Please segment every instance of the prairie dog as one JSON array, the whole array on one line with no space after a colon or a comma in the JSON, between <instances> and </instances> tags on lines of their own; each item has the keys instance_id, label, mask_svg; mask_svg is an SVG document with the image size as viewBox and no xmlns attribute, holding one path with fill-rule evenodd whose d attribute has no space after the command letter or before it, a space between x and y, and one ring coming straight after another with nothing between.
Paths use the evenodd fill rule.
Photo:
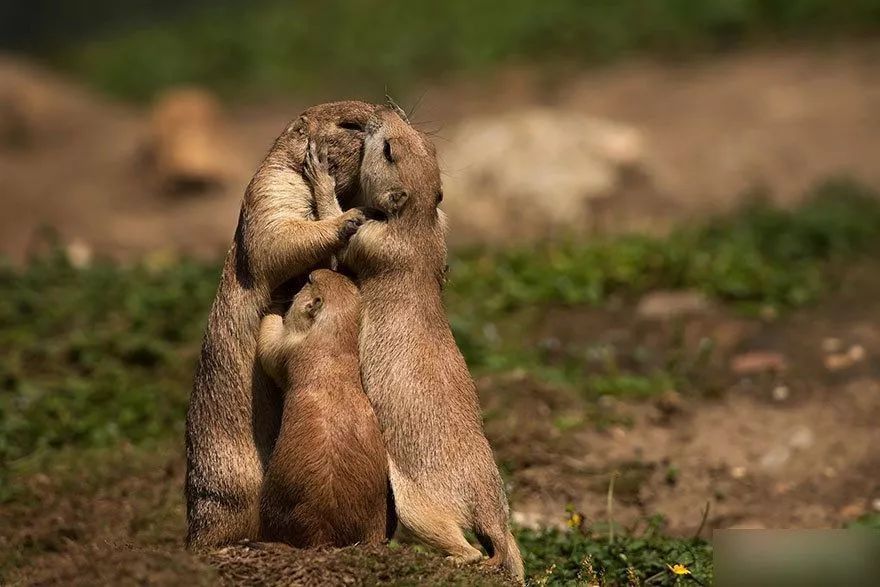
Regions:
<instances>
[{"instance_id":1,"label":"prairie dog","mask_svg":"<svg viewBox=\"0 0 880 587\"><path fill-rule=\"evenodd\" d=\"M333 216L315 220L317 204L302 174L308 136L327 146L329 163L321 174L334 176L333 184L345 208L355 204L359 193L358 174L365 124L375 107L361 102L341 102L312 107L290 125L275 142L245 191L236 233L224 265L218 289L209 317L189 404L186 427L187 472L185 486L188 525L187 546L203 548L259 538L259 504L264 471L270 457L281 420L281 394L254 360L260 321L271 304L273 290L292 279L303 276L338 252L364 220L363 212L355 208L343 213L335 202L320 204L333 210Z\"/></svg>"},{"instance_id":2,"label":"prairie dog","mask_svg":"<svg viewBox=\"0 0 880 587\"><path fill-rule=\"evenodd\" d=\"M508 506L500 475L484 432L476 388L452 334L440 295L446 267L445 219L438 207L442 197L440 176L433 145L391 108L379 108L367 125L360 179L365 204L385 212L387 221L367 221L349 243L344 262L357 273L363 304L360 334L361 369L364 387L382 427L389 458L389 473L399 520L422 540L442 550L461 563L480 560L482 553L467 541L462 529L472 529L491 556L488 564L501 565L515 578L523 580L523 566L519 549L508 527Z\"/></svg>"},{"instance_id":3,"label":"prairie dog","mask_svg":"<svg viewBox=\"0 0 880 587\"><path fill-rule=\"evenodd\" d=\"M283 321L279 315L269 314L263 319L259 336L258 357L264 369L285 392L284 407L280 432L266 472L261 501L261 539L285 542L297 547L344 546L359 543L377 543L384 540L387 526L388 488L387 458L378 422L361 384L358 349L360 298L357 288L347 277L329 270L319 270L310 274L308 282L296 296Z\"/></svg>"}]
</instances>

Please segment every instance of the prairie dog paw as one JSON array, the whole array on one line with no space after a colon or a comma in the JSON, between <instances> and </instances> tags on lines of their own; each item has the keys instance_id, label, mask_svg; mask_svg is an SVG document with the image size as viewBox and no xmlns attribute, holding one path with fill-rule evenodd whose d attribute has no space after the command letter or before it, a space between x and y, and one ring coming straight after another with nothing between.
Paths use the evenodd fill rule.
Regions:
<instances>
[{"instance_id":1,"label":"prairie dog paw","mask_svg":"<svg viewBox=\"0 0 880 587\"><path fill-rule=\"evenodd\" d=\"M335 190L335 178L329 173L329 161L328 150L326 144L319 147L313 139L309 140L303 167L303 176L316 192L321 191L325 193L333 193Z\"/></svg>"},{"instance_id":2,"label":"prairie dog paw","mask_svg":"<svg viewBox=\"0 0 880 587\"><path fill-rule=\"evenodd\" d=\"M343 240L347 240L351 238L366 221L367 217L363 211L357 207L344 213L340 218L342 222L340 231L340 235Z\"/></svg>"}]
</instances>

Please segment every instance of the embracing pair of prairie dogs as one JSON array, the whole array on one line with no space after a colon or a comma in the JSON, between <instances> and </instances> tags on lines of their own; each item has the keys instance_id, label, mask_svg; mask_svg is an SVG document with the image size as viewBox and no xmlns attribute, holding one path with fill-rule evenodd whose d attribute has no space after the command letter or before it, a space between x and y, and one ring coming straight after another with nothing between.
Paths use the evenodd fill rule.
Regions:
<instances>
[{"instance_id":1,"label":"embracing pair of prairie dogs","mask_svg":"<svg viewBox=\"0 0 880 587\"><path fill-rule=\"evenodd\" d=\"M437 207L443 197L434 146L392 108L365 106L355 113L359 120L337 121L333 130L310 127L308 136L347 130L359 142L359 202L384 213L384 221L365 221L363 212L332 210L333 217L296 222L306 231L308 224L334 224L342 237L321 258L337 253L358 279L361 306L357 343L362 385L382 432L398 519L421 539L465 563L481 559L481 553L466 540L462 529L472 529L495 563L522 579L523 571L519 550L508 528L508 506L498 471L483 431L476 389L450 331L442 301L441 287L446 265L445 222ZM263 218L263 228L274 229L265 216L281 224L284 210L267 191L251 201L253 182L245 196L242 215L215 305L237 297L250 305L247 318L231 330L213 322L217 312L212 310L188 419L188 463L187 488L190 544L208 546L243 539L264 539L267 521L260 522L260 494L266 502L263 486L271 487L278 452L293 454L303 446L291 446L285 434L287 410L272 452L262 447L255 405L267 400L263 375L252 372L248 390L255 393L250 411L253 442L240 433L242 421L217 408L230 385L218 383L212 372L224 353L230 354L223 337L237 339L237 366L256 354L256 343L240 342L259 329L259 320L253 320L253 307L271 304L271 292L305 269L302 259L287 252L293 271L276 270L275 283L256 284L249 266L260 264L248 252L257 250L260 237L297 247L297 234L248 234L248 215ZM286 325L271 317L264 325L261 349L273 349L278 340L294 340L288 351L293 362L312 345L298 330L295 301ZM310 174L316 206L320 206L321 192L333 184L334 158L331 144L328 169ZM340 171L352 161L344 157L335 166L338 194L345 207L358 200L346 198L353 184ZM292 172L284 182L273 180L276 185L302 188L302 175ZM199 436L209 427L226 425L219 439L214 431L208 447ZM284 381L276 360L267 360L271 376ZM320 290L323 278L344 279L321 271L312 279ZM319 305L332 314L330 294L324 294ZM279 171L264 164L256 178ZM314 308L305 309L306 299L317 299L309 292L300 301L307 316ZM292 366L288 371L292 376L309 369ZM290 380L292 395L297 395L300 385ZM356 290L349 290L351 303L357 304ZM299 459L328 457L300 453ZM346 231L355 232L345 247ZM228 475L233 468L245 476Z\"/></svg>"}]
</instances>

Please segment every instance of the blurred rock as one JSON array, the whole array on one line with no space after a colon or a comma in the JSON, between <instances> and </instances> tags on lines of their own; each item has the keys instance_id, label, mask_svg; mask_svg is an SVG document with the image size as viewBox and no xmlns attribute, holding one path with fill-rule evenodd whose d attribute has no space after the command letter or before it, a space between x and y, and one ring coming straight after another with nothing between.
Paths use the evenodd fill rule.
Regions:
<instances>
[{"instance_id":1,"label":"blurred rock","mask_svg":"<svg viewBox=\"0 0 880 587\"><path fill-rule=\"evenodd\" d=\"M72 266L79 269L88 267L91 263L93 256L92 248L83 239L74 239L66 246L66 254Z\"/></svg>"},{"instance_id":2,"label":"blurred rock","mask_svg":"<svg viewBox=\"0 0 880 587\"><path fill-rule=\"evenodd\" d=\"M777 385L772 391L772 396L774 400L780 402L784 401L788 399L790 395L790 389L785 385Z\"/></svg>"},{"instance_id":3,"label":"blurred rock","mask_svg":"<svg viewBox=\"0 0 880 587\"><path fill-rule=\"evenodd\" d=\"M842 348L842 342L839 338L829 337L822 340L822 350L827 353L834 353L839 352Z\"/></svg>"},{"instance_id":4,"label":"blurred rock","mask_svg":"<svg viewBox=\"0 0 880 587\"><path fill-rule=\"evenodd\" d=\"M643 319L654 320L666 320L678 318L684 316L705 313L710 307L710 302L702 293L694 291L656 291L649 293L642 297L637 306L636 311L638 316Z\"/></svg>"},{"instance_id":5,"label":"blurred rock","mask_svg":"<svg viewBox=\"0 0 880 587\"><path fill-rule=\"evenodd\" d=\"M856 519L867 513L867 508L863 500L856 500L842 507L839 511L839 515L845 519Z\"/></svg>"},{"instance_id":6,"label":"blurred rock","mask_svg":"<svg viewBox=\"0 0 880 587\"><path fill-rule=\"evenodd\" d=\"M785 370L787 363L785 357L780 353L773 351L752 351L734 356L730 364L730 368L735 374L740 376L758 374L768 372L779 372Z\"/></svg>"},{"instance_id":7,"label":"blurred rock","mask_svg":"<svg viewBox=\"0 0 880 587\"><path fill-rule=\"evenodd\" d=\"M789 445L792 449L803 450L810 448L815 443L815 435L809 427L801 426L794 431L789 440Z\"/></svg>"},{"instance_id":8,"label":"blurred rock","mask_svg":"<svg viewBox=\"0 0 880 587\"><path fill-rule=\"evenodd\" d=\"M760 465L763 470L770 472L775 472L782 468L789 460L791 456L791 450L786 446L778 446L774 447L764 454L760 460Z\"/></svg>"},{"instance_id":9,"label":"blurred rock","mask_svg":"<svg viewBox=\"0 0 880 587\"><path fill-rule=\"evenodd\" d=\"M459 232L487 242L532 239L562 233L582 233L595 231L602 200L616 200L626 193L649 191L644 208L656 200L646 162L644 140L640 132L630 126L557 109L529 108L492 116L482 116L463 121L446 134L449 140L439 144L444 172L444 207ZM653 221L655 225L663 210L658 208Z\"/></svg>"},{"instance_id":10,"label":"blurred rock","mask_svg":"<svg viewBox=\"0 0 880 587\"><path fill-rule=\"evenodd\" d=\"M745 466L736 466L731 468L730 472L731 476L735 479L742 479L746 476L748 472Z\"/></svg>"},{"instance_id":11,"label":"blurred rock","mask_svg":"<svg viewBox=\"0 0 880 587\"><path fill-rule=\"evenodd\" d=\"M168 90L160 96L154 105L151 113L150 134L147 148L154 170L158 175L164 189L174 192L197 192L225 182L230 178L230 170L235 161L229 135L226 131L220 103L214 95L203 89L192 87L182 87Z\"/></svg>"}]
</instances>

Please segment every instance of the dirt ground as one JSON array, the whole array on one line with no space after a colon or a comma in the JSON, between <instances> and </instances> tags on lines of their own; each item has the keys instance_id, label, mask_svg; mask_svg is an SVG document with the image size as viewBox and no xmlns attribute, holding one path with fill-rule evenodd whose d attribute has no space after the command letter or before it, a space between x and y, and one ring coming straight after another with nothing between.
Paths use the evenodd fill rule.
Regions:
<instances>
[{"instance_id":1,"label":"dirt ground","mask_svg":"<svg viewBox=\"0 0 880 587\"><path fill-rule=\"evenodd\" d=\"M747 318L726 308L710 307L677 319L640 318L630 303L609 310L558 307L527 331L536 343L559 352L581 352L581 344L613 346L622 365L638 353L650 353L659 363L678 357L688 384L647 400L588 399L569 389L538 382L517 371L478 379L488 435L506 476L515 523L528 527L565 526L571 506L583 515L586 525L603 528L610 515L615 525L638 533L652 516L663 515L666 533L689 537L699 530L709 540L715 528L838 528L880 508L880 426L880 328L872 318L880 311L880 282L874 261L841 273L839 288L822 304L787 315ZM0 544L25 553L10 579L13 584L165 584L169 578L190 577L193 584L384 584L504 583L499 576L462 571L406 542L393 548L309 552L273 545L238 546L197 558L180 550L184 524L182 488L184 463L180 445L137 448L123 446L109 454L70 454L59 469L41 470L17 479L23 497L0 509L0 527L11 529ZM695 359L707 339L716 343L706 360ZM613 511L607 509L608 485L614 474Z\"/></svg>"}]
</instances>

